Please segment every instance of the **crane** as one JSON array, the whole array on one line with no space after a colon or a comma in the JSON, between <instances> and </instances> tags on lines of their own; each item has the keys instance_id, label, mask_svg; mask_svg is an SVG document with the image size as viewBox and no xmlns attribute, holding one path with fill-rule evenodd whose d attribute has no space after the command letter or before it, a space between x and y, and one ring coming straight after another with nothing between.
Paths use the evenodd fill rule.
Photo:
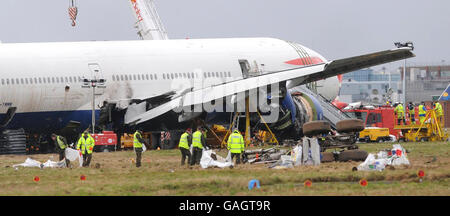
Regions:
<instances>
[{"instance_id":1,"label":"crane","mask_svg":"<svg viewBox=\"0 0 450 216\"><path fill-rule=\"evenodd\" d=\"M153 0L128 0L134 13L136 20L135 28L137 28L139 37L144 40L167 40L168 36L166 31L158 14Z\"/></svg>"}]
</instances>

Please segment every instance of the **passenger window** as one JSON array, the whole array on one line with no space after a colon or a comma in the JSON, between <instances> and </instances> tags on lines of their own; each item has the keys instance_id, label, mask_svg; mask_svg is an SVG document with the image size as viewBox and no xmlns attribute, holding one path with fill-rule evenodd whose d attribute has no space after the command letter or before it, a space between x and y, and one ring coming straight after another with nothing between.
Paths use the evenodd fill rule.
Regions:
<instances>
[{"instance_id":1,"label":"passenger window","mask_svg":"<svg viewBox=\"0 0 450 216\"><path fill-rule=\"evenodd\" d=\"M2 85L6 84L5 83L5 80L3 78L2 80Z\"/></svg>"},{"instance_id":2,"label":"passenger window","mask_svg":"<svg viewBox=\"0 0 450 216\"><path fill-rule=\"evenodd\" d=\"M147 81L148 79L149 81L149 75L147 74L145 76Z\"/></svg>"},{"instance_id":3,"label":"passenger window","mask_svg":"<svg viewBox=\"0 0 450 216\"><path fill-rule=\"evenodd\" d=\"M166 77L164 73L163 75L163 79L166 79Z\"/></svg>"},{"instance_id":4,"label":"passenger window","mask_svg":"<svg viewBox=\"0 0 450 216\"><path fill-rule=\"evenodd\" d=\"M25 78L25 84L30 84L28 82L28 78Z\"/></svg>"},{"instance_id":5,"label":"passenger window","mask_svg":"<svg viewBox=\"0 0 450 216\"><path fill-rule=\"evenodd\" d=\"M175 73L175 78L178 78L178 73Z\"/></svg>"},{"instance_id":6,"label":"passenger window","mask_svg":"<svg viewBox=\"0 0 450 216\"><path fill-rule=\"evenodd\" d=\"M228 77L231 77L231 72L228 72Z\"/></svg>"},{"instance_id":7,"label":"passenger window","mask_svg":"<svg viewBox=\"0 0 450 216\"><path fill-rule=\"evenodd\" d=\"M159 79L158 78L156 73L154 76L155 80Z\"/></svg>"},{"instance_id":8,"label":"passenger window","mask_svg":"<svg viewBox=\"0 0 450 216\"><path fill-rule=\"evenodd\" d=\"M68 77L65 77L65 82L68 83L69 82Z\"/></svg>"},{"instance_id":9,"label":"passenger window","mask_svg":"<svg viewBox=\"0 0 450 216\"><path fill-rule=\"evenodd\" d=\"M11 79L11 84L14 85L15 83L14 79Z\"/></svg>"},{"instance_id":10,"label":"passenger window","mask_svg":"<svg viewBox=\"0 0 450 216\"><path fill-rule=\"evenodd\" d=\"M8 85L10 84L9 79L6 79L7 86Z\"/></svg>"},{"instance_id":11,"label":"passenger window","mask_svg":"<svg viewBox=\"0 0 450 216\"><path fill-rule=\"evenodd\" d=\"M170 75L171 79L174 79L174 76L172 72Z\"/></svg>"}]
</instances>

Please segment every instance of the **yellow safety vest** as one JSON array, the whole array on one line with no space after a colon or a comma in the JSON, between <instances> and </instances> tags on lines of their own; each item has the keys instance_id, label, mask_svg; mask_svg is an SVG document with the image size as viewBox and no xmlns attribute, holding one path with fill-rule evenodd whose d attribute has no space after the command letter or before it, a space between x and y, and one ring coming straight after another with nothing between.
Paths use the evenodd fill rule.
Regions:
<instances>
[{"instance_id":1,"label":"yellow safety vest","mask_svg":"<svg viewBox=\"0 0 450 216\"><path fill-rule=\"evenodd\" d=\"M63 151L67 146L63 141L61 137L62 136L57 136L57 139L56 139L59 146Z\"/></svg>"},{"instance_id":2,"label":"yellow safety vest","mask_svg":"<svg viewBox=\"0 0 450 216\"><path fill-rule=\"evenodd\" d=\"M198 131L197 131L193 133L192 143L193 147L197 147L198 148L203 149L203 147L201 141L202 132Z\"/></svg>"},{"instance_id":3,"label":"yellow safety vest","mask_svg":"<svg viewBox=\"0 0 450 216\"><path fill-rule=\"evenodd\" d=\"M142 135L138 132L137 131L134 133L134 137L133 146L135 148L142 148L143 146L143 145L137 138L137 134L141 135L142 138Z\"/></svg>"},{"instance_id":4,"label":"yellow safety vest","mask_svg":"<svg viewBox=\"0 0 450 216\"><path fill-rule=\"evenodd\" d=\"M397 117L400 118L402 118L404 113L404 110L402 105L400 104L396 106L395 111L397 113Z\"/></svg>"},{"instance_id":5,"label":"yellow safety vest","mask_svg":"<svg viewBox=\"0 0 450 216\"><path fill-rule=\"evenodd\" d=\"M442 106L441 104L437 102L435 105L435 109L437 116L441 116L443 115L443 111Z\"/></svg>"},{"instance_id":6,"label":"yellow safety vest","mask_svg":"<svg viewBox=\"0 0 450 216\"><path fill-rule=\"evenodd\" d=\"M231 151L231 153L238 153L238 154L244 151L244 140L242 136L238 131L234 131L230 136L228 139L227 145L227 149Z\"/></svg>"},{"instance_id":7,"label":"yellow safety vest","mask_svg":"<svg viewBox=\"0 0 450 216\"><path fill-rule=\"evenodd\" d=\"M419 111L419 116L423 116L424 118L426 115L426 110L424 110L424 105L419 105L419 109L418 107Z\"/></svg>"},{"instance_id":8,"label":"yellow safety vest","mask_svg":"<svg viewBox=\"0 0 450 216\"><path fill-rule=\"evenodd\" d=\"M179 146L177 147L182 148L189 149L188 140L188 136L190 135L186 132L182 134L179 142Z\"/></svg>"},{"instance_id":9,"label":"yellow safety vest","mask_svg":"<svg viewBox=\"0 0 450 216\"><path fill-rule=\"evenodd\" d=\"M95 146L95 141L93 137L89 134L88 133L88 137L86 140L83 135L81 137L78 142L77 146L77 150L79 150L81 146L81 150L82 154L85 154L87 150L87 154L92 154L94 146Z\"/></svg>"}]
</instances>

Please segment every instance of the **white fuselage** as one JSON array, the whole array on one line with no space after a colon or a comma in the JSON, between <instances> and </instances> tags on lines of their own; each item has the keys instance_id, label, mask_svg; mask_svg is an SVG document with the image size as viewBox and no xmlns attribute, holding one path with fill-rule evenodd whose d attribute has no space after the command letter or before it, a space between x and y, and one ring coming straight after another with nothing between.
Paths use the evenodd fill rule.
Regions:
<instances>
[{"instance_id":1,"label":"white fuselage","mask_svg":"<svg viewBox=\"0 0 450 216\"><path fill-rule=\"evenodd\" d=\"M244 79L239 61L245 60L249 66L249 74L253 76L298 67L300 65L285 63L303 57L287 42L282 40L269 38L238 38L236 39L214 39L143 41L40 43L0 44L0 114L5 113L10 106L17 107L17 113L91 110L92 93L91 89L82 88L81 78L103 78L107 80L105 89L97 89L96 102L101 105L104 100L120 102L138 98L143 99L163 94L172 91L178 92L191 88L198 88L220 84L238 79ZM332 99L338 94L338 82L337 77L327 79L324 83L327 87L322 89L320 93ZM328 61L317 53L301 45L301 48L311 57L317 58L324 62ZM202 80L202 86L194 85L195 80ZM99 68L99 72L93 71Z\"/></svg>"}]
</instances>

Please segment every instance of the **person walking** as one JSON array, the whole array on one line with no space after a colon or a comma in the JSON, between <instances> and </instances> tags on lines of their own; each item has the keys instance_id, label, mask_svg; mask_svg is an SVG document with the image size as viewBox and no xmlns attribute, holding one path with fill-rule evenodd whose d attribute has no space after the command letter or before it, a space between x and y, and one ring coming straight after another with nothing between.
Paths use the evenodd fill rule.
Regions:
<instances>
[{"instance_id":1,"label":"person walking","mask_svg":"<svg viewBox=\"0 0 450 216\"><path fill-rule=\"evenodd\" d=\"M241 154L244 150L244 141L243 137L239 131L240 130L235 129L231 135L229 136L227 144L227 148L231 153L231 159L233 162L233 158L236 157L236 164L240 164L240 160Z\"/></svg>"},{"instance_id":2,"label":"person walking","mask_svg":"<svg viewBox=\"0 0 450 216\"><path fill-rule=\"evenodd\" d=\"M181 165L182 167L185 163L186 158L187 156L187 164L190 164L191 158L190 147L192 144L192 133L191 128L189 128L181 135L178 147L180 149L182 157L181 158Z\"/></svg>"},{"instance_id":3,"label":"person walking","mask_svg":"<svg viewBox=\"0 0 450 216\"><path fill-rule=\"evenodd\" d=\"M65 149L68 147L67 140L65 137L58 135L57 135L53 133L51 136L52 140L54 141L56 146L57 146L57 151L59 154L59 161L65 159L66 165L66 167L69 167L70 165L70 160L66 159L65 153Z\"/></svg>"},{"instance_id":4,"label":"person walking","mask_svg":"<svg viewBox=\"0 0 450 216\"><path fill-rule=\"evenodd\" d=\"M80 150L81 148L81 152L83 156L83 167L89 167L92 157L93 149L95 145L95 141L93 137L86 131L82 134L82 135L78 141L77 148L77 150Z\"/></svg>"}]
</instances>

